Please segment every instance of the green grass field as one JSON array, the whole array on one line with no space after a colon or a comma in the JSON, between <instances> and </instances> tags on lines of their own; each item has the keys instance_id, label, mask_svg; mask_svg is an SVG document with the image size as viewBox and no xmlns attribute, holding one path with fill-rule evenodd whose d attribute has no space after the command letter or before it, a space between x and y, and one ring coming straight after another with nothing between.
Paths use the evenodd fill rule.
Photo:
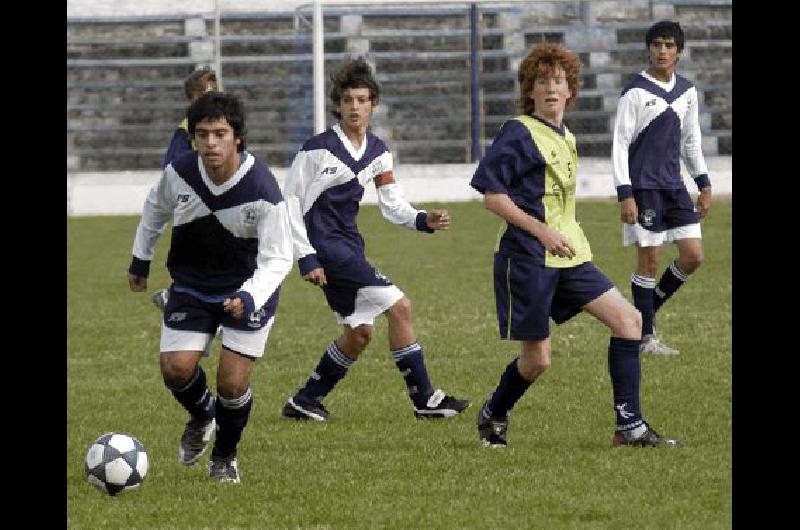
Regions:
<instances>
[{"instance_id":1,"label":"green grass field","mask_svg":"<svg viewBox=\"0 0 800 530\"><path fill-rule=\"evenodd\" d=\"M610 449L614 418L606 358L608 331L585 313L553 330L553 365L515 406L506 450L486 450L479 445L474 421L477 409L519 347L498 337L491 278L491 258L500 222L477 202L426 206L450 209L452 229L430 237L388 224L375 206L362 206L359 225L367 243L367 257L407 294L414 304L415 327L435 386L474 400L471 408L458 418L436 422L414 420L404 383L388 353L385 319L378 319L373 343L325 402L334 417L329 423L298 423L279 417L283 403L307 377L339 328L319 289L301 281L296 266L282 288L280 305L265 356L253 372L254 407L239 450L241 485L216 484L207 478L207 454L192 468L177 463L177 444L187 417L162 384L158 368L159 314L149 301L149 292L169 284L164 265L169 233L159 240L147 295L129 292L125 276L138 217L68 218L68 370L67 511L69 528L547 528L727 528L732 525L731 426L731 200L718 197L703 227L706 262L659 314L659 330L667 342L681 350L680 356L642 359L642 409L657 430L686 439L686 449ZM85 451L95 438L106 431L130 432L144 444L150 459L150 472L140 489L112 498L100 493L87 482L83 470ZM633 249L623 249L616 201L580 201L577 214L592 245L596 263L630 299L629 278L636 258ZM202 363L212 382L216 374L217 354ZM676 255L673 247L666 247L661 261L664 266Z\"/></svg>"}]
</instances>

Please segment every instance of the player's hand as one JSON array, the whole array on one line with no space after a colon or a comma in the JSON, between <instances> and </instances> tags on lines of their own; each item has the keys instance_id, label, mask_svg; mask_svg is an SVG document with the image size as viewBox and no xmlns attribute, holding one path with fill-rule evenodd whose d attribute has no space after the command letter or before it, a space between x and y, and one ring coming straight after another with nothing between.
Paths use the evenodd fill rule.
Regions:
<instances>
[{"instance_id":1,"label":"player's hand","mask_svg":"<svg viewBox=\"0 0 800 530\"><path fill-rule=\"evenodd\" d=\"M226 298L223 303L223 307L224 311L231 314L234 318L239 319L243 318L244 312L244 304L241 299L237 298Z\"/></svg>"},{"instance_id":2,"label":"player's hand","mask_svg":"<svg viewBox=\"0 0 800 530\"><path fill-rule=\"evenodd\" d=\"M635 201L633 197L627 197L620 202L621 208L621 221L626 224L636 224L638 215L638 210Z\"/></svg>"},{"instance_id":3,"label":"player's hand","mask_svg":"<svg viewBox=\"0 0 800 530\"><path fill-rule=\"evenodd\" d=\"M317 286L322 287L327 285L327 281L325 273L323 267L319 267L314 269L305 275L304 274L303 279Z\"/></svg>"},{"instance_id":4,"label":"player's hand","mask_svg":"<svg viewBox=\"0 0 800 530\"><path fill-rule=\"evenodd\" d=\"M426 219L426 223L429 228L433 230L444 230L448 229L450 221L449 213L445 210L432 210L427 213Z\"/></svg>"},{"instance_id":5,"label":"player's hand","mask_svg":"<svg viewBox=\"0 0 800 530\"><path fill-rule=\"evenodd\" d=\"M545 247L547 251L556 256L566 258L571 258L575 256L575 251L567 238L560 233L546 226L539 238Z\"/></svg>"},{"instance_id":6,"label":"player's hand","mask_svg":"<svg viewBox=\"0 0 800 530\"><path fill-rule=\"evenodd\" d=\"M147 277L143 276L137 276L132 274L129 272L127 273L129 284L130 290L136 292L142 292L146 291L147 287Z\"/></svg>"},{"instance_id":7,"label":"player's hand","mask_svg":"<svg viewBox=\"0 0 800 530\"><path fill-rule=\"evenodd\" d=\"M705 217L708 213L710 209L711 205L711 195L712 195L710 187L706 187L701 190L698 196L697 201L697 208L699 215L701 219Z\"/></svg>"}]
</instances>

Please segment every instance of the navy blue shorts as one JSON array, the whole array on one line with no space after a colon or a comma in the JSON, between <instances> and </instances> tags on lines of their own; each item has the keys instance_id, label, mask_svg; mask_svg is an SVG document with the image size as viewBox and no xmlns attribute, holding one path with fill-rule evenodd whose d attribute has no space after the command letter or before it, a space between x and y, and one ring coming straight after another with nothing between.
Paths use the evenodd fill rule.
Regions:
<instances>
[{"instance_id":1,"label":"navy blue shorts","mask_svg":"<svg viewBox=\"0 0 800 530\"><path fill-rule=\"evenodd\" d=\"M549 268L527 259L496 253L494 257L494 281L497 315L501 338L513 340L541 340L550 336L549 321L551 317L559 325L581 312L584 306L614 287L613 283L596 267L590 262L567 268Z\"/></svg>"},{"instance_id":2,"label":"navy blue shorts","mask_svg":"<svg viewBox=\"0 0 800 530\"><path fill-rule=\"evenodd\" d=\"M253 331L263 328L276 311L279 295L279 289L274 293L263 306L251 314L239 319L224 311L222 302L207 302L189 293L176 291L173 287L170 287L163 318L164 325L169 328L182 331L190 331L214 334L219 325L236 330Z\"/></svg>"},{"instance_id":3,"label":"navy blue shorts","mask_svg":"<svg viewBox=\"0 0 800 530\"><path fill-rule=\"evenodd\" d=\"M699 214L696 210L692 199L688 192L685 188L671 190L634 190L633 194L638 211L638 223L644 228L650 231L659 232L699 222Z\"/></svg>"},{"instance_id":4,"label":"navy blue shorts","mask_svg":"<svg viewBox=\"0 0 800 530\"><path fill-rule=\"evenodd\" d=\"M323 263L327 282L322 288L330 308L343 318L353 314L356 310L356 303L359 289L366 287L390 287L394 285L389 279L359 255L341 265L335 266L329 266Z\"/></svg>"}]
</instances>

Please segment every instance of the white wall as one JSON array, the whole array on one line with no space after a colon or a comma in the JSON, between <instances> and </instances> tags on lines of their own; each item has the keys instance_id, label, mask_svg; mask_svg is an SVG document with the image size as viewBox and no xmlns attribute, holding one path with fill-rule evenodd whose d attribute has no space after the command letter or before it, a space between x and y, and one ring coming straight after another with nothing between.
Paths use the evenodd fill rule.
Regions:
<instances>
[{"instance_id":1,"label":"white wall","mask_svg":"<svg viewBox=\"0 0 800 530\"><path fill-rule=\"evenodd\" d=\"M129 172L96 172L74 173L67 175L67 210L69 215L139 215L149 189L160 175L160 171L133 171ZM413 203L430 202L455 202L481 199L480 195L468 185L476 166L472 164L424 165L400 164L395 169L395 176L403 186L407 199ZM578 173L577 196L581 198L615 197L615 190L612 182L610 160L586 158L580 160ZM732 195L732 180L731 157L710 157L706 159L715 195ZM376 204L375 186L367 186L364 202L368 204ZM287 168L271 168L282 187ZM694 193L696 188L688 175L684 175L688 190Z\"/></svg>"}]
</instances>

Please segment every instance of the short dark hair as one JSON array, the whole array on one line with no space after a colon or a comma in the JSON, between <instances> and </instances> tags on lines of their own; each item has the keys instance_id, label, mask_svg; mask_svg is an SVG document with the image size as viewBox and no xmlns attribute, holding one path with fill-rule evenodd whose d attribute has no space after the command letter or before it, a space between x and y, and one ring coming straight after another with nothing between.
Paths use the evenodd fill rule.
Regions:
<instances>
[{"instance_id":1,"label":"short dark hair","mask_svg":"<svg viewBox=\"0 0 800 530\"><path fill-rule=\"evenodd\" d=\"M645 37L645 42L648 49L653 41L658 37L666 38L673 37L679 53L683 51L685 40L683 30L678 22L663 20L652 25L648 30Z\"/></svg>"},{"instance_id":2,"label":"short dark hair","mask_svg":"<svg viewBox=\"0 0 800 530\"><path fill-rule=\"evenodd\" d=\"M374 105L378 103L380 95L380 88L372 73L372 69L363 57L358 57L356 60L348 59L339 70L332 74L330 79L331 83L330 97L335 107L337 107L341 100L342 94L345 90L355 88L368 88L370 91L370 99ZM341 114L335 109L331 112L337 119L341 119Z\"/></svg>"},{"instance_id":3,"label":"short dark hair","mask_svg":"<svg viewBox=\"0 0 800 530\"><path fill-rule=\"evenodd\" d=\"M213 83L215 91L218 87L216 74L210 67L206 66L196 70L190 74L184 82L184 89L186 97L191 101L196 96L205 92L209 82Z\"/></svg>"},{"instance_id":4,"label":"short dark hair","mask_svg":"<svg viewBox=\"0 0 800 530\"><path fill-rule=\"evenodd\" d=\"M241 139L236 151L241 152L246 148L246 141L245 112L243 102L233 94L211 91L204 94L191 105L188 110L188 132L193 138L195 134L196 124L205 119L215 120L224 117L233 129L235 138Z\"/></svg>"}]
</instances>

